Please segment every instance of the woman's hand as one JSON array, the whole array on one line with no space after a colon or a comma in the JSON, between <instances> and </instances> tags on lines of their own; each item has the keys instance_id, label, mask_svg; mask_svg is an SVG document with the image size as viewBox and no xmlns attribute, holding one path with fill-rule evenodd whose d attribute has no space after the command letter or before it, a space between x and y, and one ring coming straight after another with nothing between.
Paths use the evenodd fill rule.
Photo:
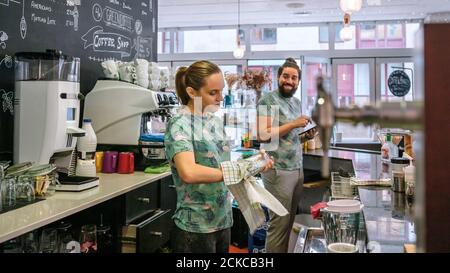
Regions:
<instances>
[{"instance_id":1,"label":"woman's hand","mask_svg":"<svg viewBox=\"0 0 450 273\"><path fill-rule=\"evenodd\" d=\"M273 167L274 161L273 157L269 157L269 159L264 168L261 172L265 172ZM261 149L260 152L262 158L265 158L267 156L265 150L263 149Z\"/></svg>"}]
</instances>

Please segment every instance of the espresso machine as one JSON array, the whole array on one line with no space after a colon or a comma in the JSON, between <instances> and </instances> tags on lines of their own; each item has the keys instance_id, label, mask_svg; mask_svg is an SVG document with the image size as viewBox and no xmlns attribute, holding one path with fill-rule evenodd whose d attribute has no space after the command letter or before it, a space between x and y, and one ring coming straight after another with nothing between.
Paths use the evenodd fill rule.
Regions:
<instances>
[{"instance_id":1,"label":"espresso machine","mask_svg":"<svg viewBox=\"0 0 450 273\"><path fill-rule=\"evenodd\" d=\"M330 177L330 161L328 155L333 127L336 121L351 123L355 125L359 123L366 125L378 124L383 127L418 129L422 129L423 117L423 102L385 102L374 105L366 105L362 107L355 106L338 108L334 105L331 94L325 90L323 77L319 76L317 79L317 99L315 107L312 112L312 119L316 122L322 144L323 153L321 170L323 179Z\"/></svg>"},{"instance_id":2,"label":"espresso machine","mask_svg":"<svg viewBox=\"0 0 450 273\"><path fill-rule=\"evenodd\" d=\"M153 91L135 84L123 81L115 80L98 80L92 90L86 95L84 113L84 117L92 119L92 125L97 137L97 144L98 150L130 151L135 153L135 170L144 170L147 166L159 164L166 161L164 150L164 130L157 132L151 129L151 119L155 117L161 118L164 123L175 113L179 105L179 103L175 93Z\"/></svg>"},{"instance_id":3,"label":"espresso machine","mask_svg":"<svg viewBox=\"0 0 450 273\"><path fill-rule=\"evenodd\" d=\"M77 137L84 136L85 131L79 128L80 100L84 98L80 91L80 62L79 58L68 56L59 51L53 50L48 50L44 52L21 52L15 54L15 89L14 112L14 154L13 159L15 164L23 162L32 162L36 164L43 164L54 163L59 167L69 170L71 159L71 155L76 145Z\"/></svg>"}]
</instances>

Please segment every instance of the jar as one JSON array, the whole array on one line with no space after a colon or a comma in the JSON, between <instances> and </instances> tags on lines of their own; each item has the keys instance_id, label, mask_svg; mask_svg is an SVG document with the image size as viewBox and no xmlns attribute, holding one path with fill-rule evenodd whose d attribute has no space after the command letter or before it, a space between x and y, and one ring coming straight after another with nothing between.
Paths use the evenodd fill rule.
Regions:
<instances>
[{"instance_id":1,"label":"jar","mask_svg":"<svg viewBox=\"0 0 450 273\"><path fill-rule=\"evenodd\" d=\"M399 192L404 193L405 191L406 186L405 183L405 179L404 172L402 171L392 171L392 182L393 180L392 186L392 190L395 192Z\"/></svg>"},{"instance_id":2,"label":"jar","mask_svg":"<svg viewBox=\"0 0 450 273\"><path fill-rule=\"evenodd\" d=\"M392 171L399 171L403 172L403 168L409 166L410 162L410 160L406 158L396 157L395 157L391 159L391 167Z\"/></svg>"},{"instance_id":3,"label":"jar","mask_svg":"<svg viewBox=\"0 0 450 273\"><path fill-rule=\"evenodd\" d=\"M58 252L61 253L78 253L80 252L79 247L75 247L75 248L72 246L74 242L79 243L77 242L76 242L72 233L72 224L67 222L60 222L60 224L56 227L57 231L57 240Z\"/></svg>"},{"instance_id":4,"label":"jar","mask_svg":"<svg viewBox=\"0 0 450 273\"><path fill-rule=\"evenodd\" d=\"M409 166L410 160L406 158L401 158L397 157L391 159L392 181L393 181L392 186L392 190L395 192L405 192L406 184L405 185L405 180L404 167L405 167Z\"/></svg>"},{"instance_id":5,"label":"jar","mask_svg":"<svg viewBox=\"0 0 450 273\"><path fill-rule=\"evenodd\" d=\"M112 253L113 251L112 235L109 226L105 226L101 225L97 227L97 252L100 253Z\"/></svg>"},{"instance_id":6,"label":"jar","mask_svg":"<svg viewBox=\"0 0 450 273\"><path fill-rule=\"evenodd\" d=\"M36 196L43 197L47 197L52 195L55 193L58 182L58 175L56 171L56 166L53 164L43 164L45 165L40 165L33 167L27 171L24 175L31 178L33 181L35 191L34 192Z\"/></svg>"}]
</instances>

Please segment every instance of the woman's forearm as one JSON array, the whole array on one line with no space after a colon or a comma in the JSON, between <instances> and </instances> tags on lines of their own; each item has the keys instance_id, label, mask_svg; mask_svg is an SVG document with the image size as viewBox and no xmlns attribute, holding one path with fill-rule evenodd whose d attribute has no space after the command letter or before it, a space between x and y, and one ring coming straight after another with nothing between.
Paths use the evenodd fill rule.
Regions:
<instances>
[{"instance_id":1,"label":"woman's forearm","mask_svg":"<svg viewBox=\"0 0 450 273\"><path fill-rule=\"evenodd\" d=\"M177 172L183 182L190 184L210 183L214 183L223 181L223 177L222 172L220 168L214 168L201 165L196 163L194 153L190 151L187 151L176 154L174 158L175 167L177 170Z\"/></svg>"},{"instance_id":2,"label":"woman's forearm","mask_svg":"<svg viewBox=\"0 0 450 273\"><path fill-rule=\"evenodd\" d=\"M223 176L222 172L220 168L213 168L204 166L199 164L195 164L185 171L183 176L181 177L184 182L190 184L214 183L220 182L223 181Z\"/></svg>"}]
</instances>

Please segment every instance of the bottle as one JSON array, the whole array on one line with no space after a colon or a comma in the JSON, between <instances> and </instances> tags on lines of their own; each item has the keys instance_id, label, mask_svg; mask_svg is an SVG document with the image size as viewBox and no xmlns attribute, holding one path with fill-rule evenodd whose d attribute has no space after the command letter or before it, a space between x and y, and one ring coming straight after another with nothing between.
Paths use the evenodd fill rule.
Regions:
<instances>
[{"instance_id":1,"label":"bottle","mask_svg":"<svg viewBox=\"0 0 450 273\"><path fill-rule=\"evenodd\" d=\"M224 107L226 108L230 108L233 104L233 96L231 94L231 90L228 90L228 94L225 96L224 101Z\"/></svg>"},{"instance_id":2,"label":"bottle","mask_svg":"<svg viewBox=\"0 0 450 273\"><path fill-rule=\"evenodd\" d=\"M84 119L83 120L83 124L82 129L86 131L85 136L79 138L77 142L77 149L81 154L81 159L93 159L93 156L96 150L97 142L97 138L91 123L91 119L87 118L86 118ZM86 158L87 154L87 153L92 153L92 157L90 154L88 158Z\"/></svg>"},{"instance_id":3,"label":"bottle","mask_svg":"<svg viewBox=\"0 0 450 273\"><path fill-rule=\"evenodd\" d=\"M244 160L251 162L250 167L249 165L248 172L249 176L254 176L261 172L264 168L270 159L267 153L264 153L264 155L261 155L261 153L258 153Z\"/></svg>"},{"instance_id":4,"label":"bottle","mask_svg":"<svg viewBox=\"0 0 450 273\"><path fill-rule=\"evenodd\" d=\"M412 160L410 160L410 162L409 166L405 167L404 168L405 179L406 187L406 194L408 198L413 199L415 192L415 167L416 166L412 165Z\"/></svg>"}]
</instances>

